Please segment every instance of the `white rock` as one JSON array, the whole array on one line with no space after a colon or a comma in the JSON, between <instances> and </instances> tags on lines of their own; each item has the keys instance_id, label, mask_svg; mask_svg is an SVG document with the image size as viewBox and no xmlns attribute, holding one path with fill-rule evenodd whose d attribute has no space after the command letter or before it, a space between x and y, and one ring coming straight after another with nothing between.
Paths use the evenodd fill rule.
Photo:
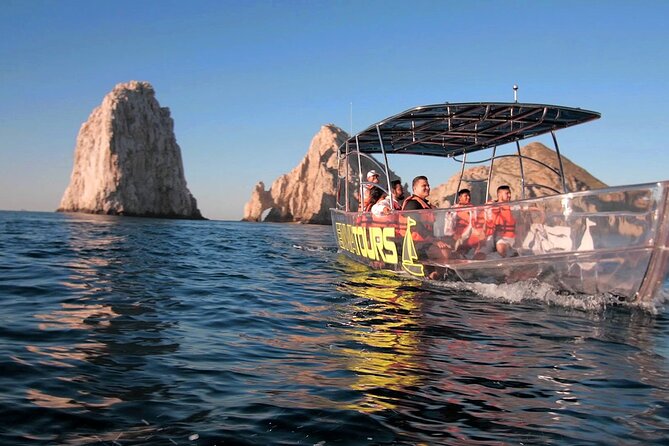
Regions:
<instances>
[{"instance_id":1,"label":"white rock","mask_svg":"<svg viewBox=\"0 0 669 446\"><path fill-rule=\"evenodd\" d=\"M146 82L132 81L116 85L112 92L106 95L101 105L94 110L80 129L75 150L74 164L70 182L63 196L58 211L174 218L202 218L195 199L187 189L180 149L176 141L169 109L160 107L152 86Z\"/></svg>"},{"instance_id":2,"label":"white rock","mask_svg":"<svg viewBox=\"0 0 669 446\"><path fill-rule=\"evenodd\" d=\"M319 132L315 135L305 156L299 164L290 172L281 176L272 183L268 192L262 182L257 183L248 202L245 206L243 221L261 221L264 211L271 209L264 221L283 222L295 222L317 224L331 224L330 209L336 206L337 171L337 150L348 138L348 134L333 124L322 125ZM361 162L363 173L373 168L379 169L364 158ZM357 158L351 157L352 169L357 171ZM391 179L399 178L394 172L390 171Z\"/></svg>"},{"instance_id":3,"label":"white rock","mask_svg":"<svg viewBox=\"0 0 669 446\"><path fill-rule=\"evenodd\" d=\"M326 224L330 222L329 209L335 206L335 192L337 184L337 148L349 137L344 131L334 125L330 124L322 126L319 132L313 138L307 153L303 159L290 173L282 175L272 183L269 191L265 191L263 182L259 182L255 187L250 200L245 206L243 220L250 221L260 221L264 210L272 209L265 220L269 221Z\"/></svg>"}]
</instances>

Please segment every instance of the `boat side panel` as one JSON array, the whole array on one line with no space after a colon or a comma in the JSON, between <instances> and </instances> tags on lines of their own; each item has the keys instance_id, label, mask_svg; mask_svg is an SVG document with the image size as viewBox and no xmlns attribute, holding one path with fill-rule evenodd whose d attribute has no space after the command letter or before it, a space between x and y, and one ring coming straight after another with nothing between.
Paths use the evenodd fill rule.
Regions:
<instances>
[{"instance_id":1,"label":"boat side panel","mask_svg":"<svg viewBox=\"0 0 669 446\"><path fill-rule=\"evenodd\" d=\"M376 269L401 270L401 240L397 215L382 219L375 219L368 213L347 212L332 210L332 221L335 239L341 252L355 260Z\"/></svg>"},{"instance_id":2,"label":"boat side panel","mask_svg":"<svg viewBox=\"0 0 669 446\"><path fill-rule=\"evenodd\" d=\"M663 227L669 211L666 203L668 182L559 195L544 198L478 206L394 213L379 220L368 213L346 213L333 210L333 227L339 248L350 257L371 267L402 271L421 278L506 283L532 279L548 283L558 288L577 293L594 294L608 293L626 300L651 300L667 275L669 229ZM648 271L654 284L641 289Z\"/></svg>"},{"instance_id":3,"label":"boat side panel","mask_svg":"<svg viewBox=\"0 0 669 446\"><path fill-rule=\"evenodd\" d=\"M638 299L642 301L652 301L663 292L667 293L666 287L669 277L669 187L657 187L656 194L658 195L657 200L660 205L656 213L656 225L658 229L654 245L653 253L649 263L648 269L645 273L643 282L638 293Z\"/></svg>"}]
</instances>

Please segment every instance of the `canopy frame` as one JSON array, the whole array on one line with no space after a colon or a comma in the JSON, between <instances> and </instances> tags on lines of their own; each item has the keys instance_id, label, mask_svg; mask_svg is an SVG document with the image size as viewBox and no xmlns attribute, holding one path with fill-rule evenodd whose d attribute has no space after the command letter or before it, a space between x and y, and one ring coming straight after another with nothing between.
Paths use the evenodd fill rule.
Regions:
<instances>
[{"instance_id":1,"label":"canopy frame","mask_svg":"<svg viewBox=\"0 0 669 446\"><path fill-rule=\"evenodd\" d=\"M525 188L529 186L545 187L557 193L553 188L536 184L526 184L522 159L529 159L547 167L559 176L563 193L568 192L562 161L555 131L601 118L597 112L576 108L542 104L487 102L473 103L447 103L415 107L381 121L352 136L340 146L338 160L347 164L345 177L338 180L348 182L348 156L357 155L359 196L362 197L367 182L363 181L361 156L375 161L371 155L380 154L383 158L386 183L383 188L390 196L390 181L388 163L388 154L402 154L445 157L451 158L463 155L459 185L463 181L464 165L472 162L466 161L467 154L487 149L492 149L486 193L486 197L490 196L489 188L495 159L508 156L518 156L520 164L521 186L521 198L525 199ZM550 133L553 139L559 168L555 169L544 163L521 154L519 141ZM517 155L496 155L497 147L515 142ZM348 199L348 186L346 186L346 205L342 207L338 200L338 207L350 210Z\"/></svg>"}]
</instances>

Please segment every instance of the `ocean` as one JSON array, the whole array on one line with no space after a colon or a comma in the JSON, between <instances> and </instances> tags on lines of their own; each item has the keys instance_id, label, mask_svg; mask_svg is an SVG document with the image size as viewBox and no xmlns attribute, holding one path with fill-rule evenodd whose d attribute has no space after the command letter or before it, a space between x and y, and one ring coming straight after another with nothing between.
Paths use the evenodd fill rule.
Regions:
<instances>
[{"instance_id":1,"label":"ocean","mask_svg":"<svg viewBox=\"0 0 669 446\"><path fill-rule=\"evenodd\" d=\"M661 302L655 309L618 306L552 293L540 285L425 288L417 282L361 267L338 254L331 227L211 221L165 220L54 213L0 212L0 444L5 445L470 445L557 445L666 444L669 433L669 318Z\"/></svg>"}]
</instances>

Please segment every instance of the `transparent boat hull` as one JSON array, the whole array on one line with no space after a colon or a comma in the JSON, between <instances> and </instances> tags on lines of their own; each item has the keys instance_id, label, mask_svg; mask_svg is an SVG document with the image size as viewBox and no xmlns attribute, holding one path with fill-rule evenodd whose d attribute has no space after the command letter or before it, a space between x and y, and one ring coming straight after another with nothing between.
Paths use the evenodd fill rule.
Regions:
<instances>
[{"instance_id":1,"label":"transparent boat hull","mask_svg":"<svg viewBox=\"0 0 669 446\"><path fill-rule=\"evenodd\" d=\"M394 270L424 280L496 283L511 283L529 280L538 280L570 293L592 295L608 294L624 301L651 301L661 292L669 266L669 229L667 225L669 181L557 195L535 199L468 207L396 212L382 218L366 213L332 210L333 228L340 250L353 259L374 268Z\"/></svg>"}]
</instances>

